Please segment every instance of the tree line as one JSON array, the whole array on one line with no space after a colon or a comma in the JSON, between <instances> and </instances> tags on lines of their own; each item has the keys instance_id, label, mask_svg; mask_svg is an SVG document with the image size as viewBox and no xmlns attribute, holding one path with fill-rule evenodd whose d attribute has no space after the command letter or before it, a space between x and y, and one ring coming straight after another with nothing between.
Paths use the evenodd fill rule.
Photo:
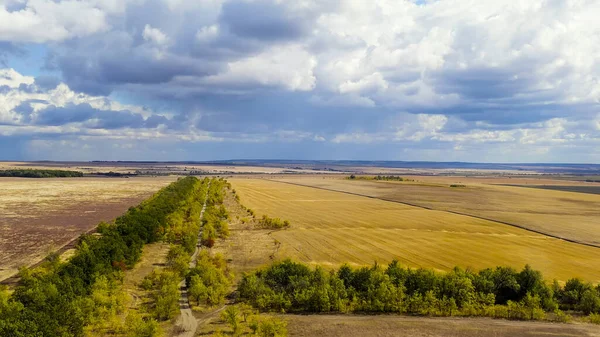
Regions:
<instances>
[{"instance_id":1,"label":"tree line","mask_svg":"<svg viewBox=\"0 0 600 337\"><path fill-rule=\"evenodd\" d=\"M347 179L352 180L366 180L387 181L413 181L399 176L390 175L364 176L357 176L353 174L349 176L348 175Z\"/></svg>"},{"instance_id":2,"label":"tree line","mask_svg":"<svg viewBox=\"0 0 600 337\"><path fill-rule=\"evenodd\" d=\"M396 260L386 266L376 265L356 269L345 265L336 270L327 271L319 267L312 269L303 264L285 260L258 271L243 276L238 289L242 300L263 311L306 313L340 312L371 313L396 313L435 316L483 316L499 318L527 320L551 318L560 321L567 321L570 317L563 310L573 310L589 315L589 321L598 320L600 309L600 287L575 278L568 280L564 286L555 281L549 285L539 272L526 265L521 272L509 267L490 268L475 272L457 267L445 274L426 269L414 269L403 267Z\"/></svg>"},{"instance_id":3,"label":"tree line","mask_svg":"<svg viewBox=\"0 0 600 337\"><path fill-rule=\"evenodd\" d=\"M0 170L0 177L10 177L33 178L55 178L78 177L83 177L83 172L78 171L60 170L38 169L11 169L7 170Z\"/></svg>"}]
</instances>

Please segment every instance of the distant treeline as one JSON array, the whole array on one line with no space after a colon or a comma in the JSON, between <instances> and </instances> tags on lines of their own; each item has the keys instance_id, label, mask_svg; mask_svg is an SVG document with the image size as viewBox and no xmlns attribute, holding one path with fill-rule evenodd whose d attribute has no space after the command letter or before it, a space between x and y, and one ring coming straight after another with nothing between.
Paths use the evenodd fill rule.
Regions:
<instances>
[{"instance_id":1,"label":"distant treeline","mask_svg":"<svg viewBox=\"0 0 600 337\"><path fill-rule=\"evenodd\" d=\"M129 173L131 172L126 173L123 173L111 171L107 172L97 172L93 173L93 175L97 175L109 177L125 177L136 176L139 174L135 173Z\"/></svg>"},{"instance_id":2,"label":"distant treeline","mask_svg":"<svg viewBox=\"0 0 600 337\"><path fill-rule=\"evenodd\" d=\"M193 177L179 179L136 207L132 207L112 224L103 224L96 229L100 235L82 235L75 255L66 262L61 262L58 256L50 256L44 265L33 270L22 270L20 274L21 281L12 294L0 288L0 336L84 336L84 326L101 321L118 307L114 294L123 276L123 270L132 266L139 260L144 244L171 237L175 241L191 241L187 248L195 246L198 225L190 226L175 222L172 215L181 213L199 215L198 203L203 200L203 195L208 181L200 181ZM174 286L164 288L170 296L157 292L163 303L157 303L157 308L164 308L168 314L176 309L178 298L178 280ZM189 204L195 204L195 212L190 212ZM137 319L136 323L143 327L143 322ZM152 323L149 328L153 328L157 325ZM161 317L158 311L156 317Z\"/></svg>"},{"instance_id":3,"label":"distant treeline","mask_svg":"<svg viewBox=\"0 0 600 337\"><path fill-rule=\"evenodd\" d=\"M529 320L546 318L546 313L551 312L553 320L568 321L569 317L561 310L576 310L590 315L590 321L598 320L600 309L600 286L595 286L575 278L568 281L562 287L555 281L550 285L545 282L541 273L527 266L520 272L508 267L498 267L477 272L456 268L446 274L424 269L413 269L402 267L396 260L385 267L378 265L357 269L345 265L336 270L328 271L319 267L312 269L305 265L287 260L272 265L262 270L244 276L239 285L240 298L261 310L311 313L338 312L402 313L435 316L485 316L499 318Z\"/></svg>"},{"instance_id":4,"label":"distant treeline","mask_svg":"<svg viewBox=\"0 0 600 337\"><path fill-rule=\"evenodd\" d=\"M388 176L379 175L375 176L362 176L350 175L347 179L354 180L367 180L388 181L412 181L399 176L388 175Z\"/></svg>"},{"instance_id":5,"label":"distant treeline","mask_svg":"<svg viewBox=\"0 0 600 337\"><path fill-rule=\"evenodd\" d=\"M75 177L83 177L83 173L79 171L59 170L35 169L12 169L8 170L0 170L0 177L13 177L36 178L52 178Z\"/></svg>"}]
</instances>

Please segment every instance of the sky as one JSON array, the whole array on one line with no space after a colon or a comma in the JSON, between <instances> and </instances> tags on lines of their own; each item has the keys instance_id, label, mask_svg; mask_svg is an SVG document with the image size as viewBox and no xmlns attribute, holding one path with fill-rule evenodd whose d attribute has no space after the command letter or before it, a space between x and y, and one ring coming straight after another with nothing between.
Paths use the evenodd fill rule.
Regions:
<instances>
[{"instance_id":1,"label":"sky","mask_svg":"<svg viewBox=\"0 0 600 337\"><path fill-rule=\"evenodd\" d=\"M193 161L235 159L286 159L600 163L600 0L344 0L340 1L298 0L0 0L0 160L138 160Z\"/></svg>"}]
</instances>

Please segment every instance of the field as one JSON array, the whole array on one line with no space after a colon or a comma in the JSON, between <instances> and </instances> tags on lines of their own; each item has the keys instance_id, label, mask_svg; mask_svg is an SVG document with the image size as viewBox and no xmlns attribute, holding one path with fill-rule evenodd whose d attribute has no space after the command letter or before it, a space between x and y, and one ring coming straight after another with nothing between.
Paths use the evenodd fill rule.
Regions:
<instances>
[{"instance_id":1,"label":"field","mask_svg":"<svg viewBox=\"0 0 600 337\"><path fill-rule=\"evenodd\" d=\"M565 185L567 186L559 185L538 185L534 186L524 185L509 185L507 186L523 187L543 189L560 191L571 192L581 193L596 194L600 194L600 184L594 184L597 186L579 186Z\"/></svg>"},{"instance_id":2,"label":"field","mask_svg":"<svg viewBox=\"0 0 600 337\"><path fill-rule=\"evenodd\" d=\"M176 175L186 175L193 171L196 174L278 174L287 173L304 174L316 172L312 168L294 167L245 165L202 163L181 163L177 162L173 163L149 162L16 162L0 161L0 170L19 169L54 169L78 171L88 175L92 175L100 173L114 172L124 174L132 174L139 173L146 176L175 174ZM321 173L338 173L323 169Z\"/></svg>"},{"instance_id":3,"label":"field","mask_svg":"<svg viewBox=\"0 0 600 337\"><path fill-rule=\"evenodd\" d=\"M60 248L81 234L92 229L101 221L109 221L124 213L129 207L137 204L175 179L174 177L158 178L95 178L35 179L0 178L0 281L14 274L18 267L32 265L49 253Z\"/></svg>"},{"instance_id":4,"label":"field","mask_svg":"<svg viewBox=\"0 0 600 337\"><path fill-rule=\"evenodd\" d=\"M499 337L528 336L600 336L597 326L586 324L551 324L540 322L521 322L475 318L466 319L456 318L433 318L401 317L393 315L373 316L331 315L287 315L290 336L356 336L375 337L394 336L427 337L486 337L490 336Z\"/></svg>"},{"instance_id":5,"label":"field","mask_svg":"<svg viewBox=\"0 0 600 337\"><path fill-rule=\"evenodd\" d=\"M304 177L281 179L290 182L381 198L439 210L451 211L512 224L569 240L600 246L600 195L551 190L548 189L502 186L507 183L531 187L548 186L565 186L565 181L530 178L498 178L486 177L482 178L462 177L418 177L407 177L416 181L412 182L396 182L335 179L327 179L311 177ZM569 182L571 188L599 186L595 183ZM450 184L464 184L467 188L450 188Z\"/></svg>"},{"instance_id":6,"label":"field","mask_svg":"<svg viewBox=\"0 0 600 337\"><path fill-rule=\"evenodd\" d=\"M241 202L258 213L289 220L292 225L290 229L272 233L273 237L282 244L275 257L282 258L289 257L315 265L336 266L346 262L356 265L369 265L374 262L385 263L395 259L408 266L448 270L457 265L477 269L505 265L521 268L529 262L534 268L542 271L547 278L562 280L577 276L593 282L600 282L600 255L597 248L583 246L491 221L441 211L425 209L377 199L259 179L229 179L241 198ZM469 193L463 190L455 193Z\"/></svg>"}]
</instances>

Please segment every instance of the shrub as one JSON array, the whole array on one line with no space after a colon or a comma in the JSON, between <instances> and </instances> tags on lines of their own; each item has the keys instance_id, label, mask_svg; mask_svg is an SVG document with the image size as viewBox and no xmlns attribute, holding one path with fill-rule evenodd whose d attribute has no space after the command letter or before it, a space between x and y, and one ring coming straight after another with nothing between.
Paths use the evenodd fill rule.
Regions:
<instances>
[{"instance_id":1,"label":"shrub","mask_svg":"<svg viewBox=\"0 0 600 337\"><path fill-rule=\"evenodd\" d=\"M587 318L588 322L592 323L593 324L600 324L600 314L596 314L592 313Z\"/></svg>"},{"instance_id":2,"label":"shrub","mask_svg":"<svg viewBox=\"0 0 600 337\"><path fill-rule=\"evenodd\" d=\"M221 314L221 319L226 322L231 327L233 335L236 336L240 333L241 328L240 323L240 313L239 309L235 306L231 305L233 306L228 306Z\"/></svg>"},{"instance_id":3,"label":"shrub","mask_svg":"<svg viewBox=\"0 0 600 337\"><path fill-rule=\"evenodd\" d=\"M254 335L262 337L283 337L287 336L287 322L274 318L266 318L256 317L252 319L249 325Z\"/></svg>"},{"instance_id":4,"label":"shrub","mask_svg":"<svg viewBox=\"0 0 600 337\"><path fill-rule=\"evenodd\" d=\"M271 218L266 215L262 215L264 216L259 220L259 227L267 229L280 229L289 227L290 225L289 221L285 220L282 220L278 218Z\"/></svg>"}]
</instances>

